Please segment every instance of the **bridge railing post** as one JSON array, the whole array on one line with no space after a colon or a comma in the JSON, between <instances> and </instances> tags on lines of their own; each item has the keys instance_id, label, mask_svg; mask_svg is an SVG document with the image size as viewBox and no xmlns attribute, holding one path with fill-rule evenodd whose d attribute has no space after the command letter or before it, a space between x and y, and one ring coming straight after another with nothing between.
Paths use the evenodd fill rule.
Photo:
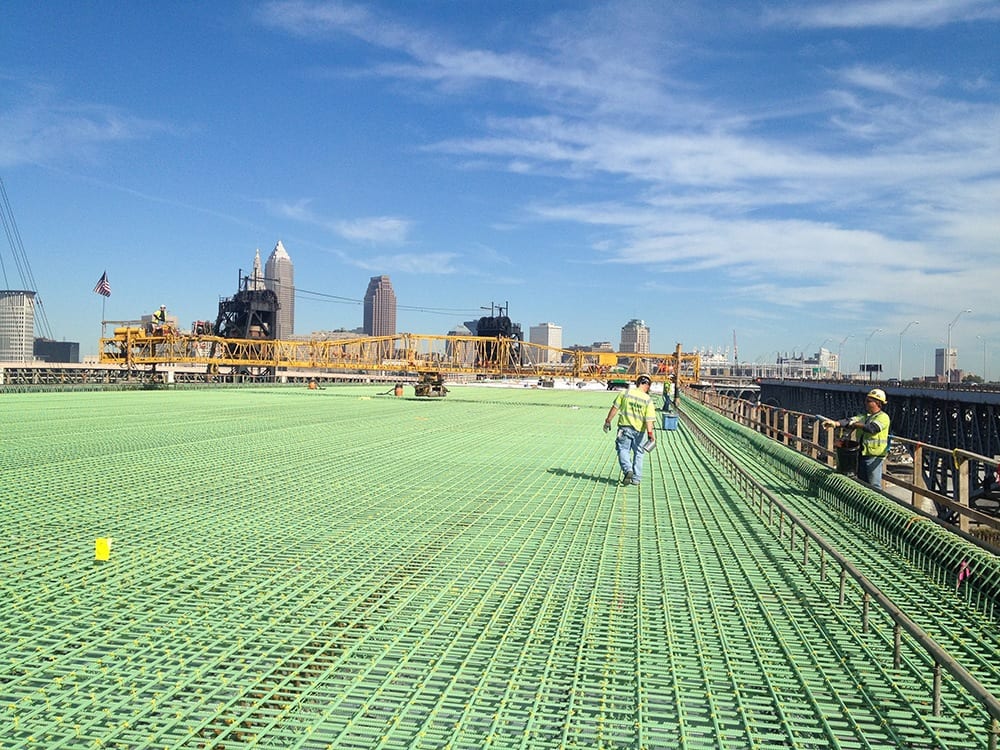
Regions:
<instances>
[{"instance_id":1,"label":"bridge railing post","mask_svg":"<svg viewBox=\"0 0 1000 750\"><path fill-rule=\"evenodd\" d=\"M914 445L912 460L913 458L911 483L918 489L922 491L926 491L927 487L923 471L923 457L924 447L920 442ZM917 505L921 496L915 491L911 493L911 505Z\"/></svg>"},{"instance_id":2,"label":"bridge railing post","mask_svg":"<svg viewBox=\"0 0 1000 750\"><path fill-rule=\"evenodd\" d=\"M955 500L965 508L970 508L970 490L969 461L968 457L956 451L954 458L956 464L956 470L955 474L957 483ZM969 518L967 514L961 513L959 520L959 526L962 531L969 532Z\"/></svg>"}]
</instances>

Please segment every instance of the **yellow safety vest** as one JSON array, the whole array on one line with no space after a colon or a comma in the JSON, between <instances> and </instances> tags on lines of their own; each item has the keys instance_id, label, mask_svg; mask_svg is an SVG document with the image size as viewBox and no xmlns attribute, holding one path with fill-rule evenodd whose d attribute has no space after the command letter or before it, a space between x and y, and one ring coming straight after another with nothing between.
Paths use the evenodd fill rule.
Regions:
<instances>
[{"instance_id":1,"label":"yellow safety vest","mask_svg":"<svg viewBox=\"0 0 1000 750\"><path fill-rule=\"evenodd\" d=\"M888 451L888 443L890 424L890 418L883 410L873 414L859 415L858 422L866 425L872 422L878 423L880 430L875 434L862 430L861 437L861 452L863 456L885 456Z\"/></svg>"}]
</instances>

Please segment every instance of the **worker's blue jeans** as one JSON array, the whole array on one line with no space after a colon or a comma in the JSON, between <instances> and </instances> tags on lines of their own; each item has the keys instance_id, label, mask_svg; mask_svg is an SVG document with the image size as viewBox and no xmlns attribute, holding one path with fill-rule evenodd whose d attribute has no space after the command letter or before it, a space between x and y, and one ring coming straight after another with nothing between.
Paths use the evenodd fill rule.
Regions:
<instances>
[{"instance_id":1,"label":"worker's blue jeans","mask_svg":"<svg viewBox=\"0 0 1000 750\"><path fill-rule=\"evenodd\" d=\"M858 473L858 478L863 481L876 488L882 489L882 476L883 472L884 456L868 456L862 455L859 460Z\"/></svg>"},{"instance_id":2,"label":"worker's blue jeans","mask_svg":"<svg viewBox=\"0 0 1000 750\"><path fill-rule=\"evenodd\" d=\"M633 475L633 481L638 483L641 479L644 453L641 447L643 440L644 433L629 426L623 426L618 429L616 441L616 447L620 466L623 473L631 471Z\"/></svg>"}]
</instances>

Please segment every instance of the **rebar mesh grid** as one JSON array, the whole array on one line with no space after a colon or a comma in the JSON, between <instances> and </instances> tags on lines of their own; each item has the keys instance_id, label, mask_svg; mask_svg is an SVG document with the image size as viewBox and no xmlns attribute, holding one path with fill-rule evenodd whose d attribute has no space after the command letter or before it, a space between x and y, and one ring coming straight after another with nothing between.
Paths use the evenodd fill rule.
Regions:
<instances>
[{"instance_id":1,"label":"rebar mesh grid","mask_svg":"<svg viewBox=\"0 0 1000 750\"><path fill-rule=\"evenodd\" d=\"M909 671L888 668L880 641L863 635L714 468L684 430L661 433L640 488L620 486L610 439L600 429L612 395L586 391L457 387L444 399L393 398L368 385L310 391L303 388L16 395L0 401L4 436L0 517L5 553L0 564L0 748L240 748L556 748L985 747L985 737L958 715L975 711L956 697L941 718L930 717L924 684ZM110 560L94 561L94 539L112 537Z\"/></svg>"}]
</instances>

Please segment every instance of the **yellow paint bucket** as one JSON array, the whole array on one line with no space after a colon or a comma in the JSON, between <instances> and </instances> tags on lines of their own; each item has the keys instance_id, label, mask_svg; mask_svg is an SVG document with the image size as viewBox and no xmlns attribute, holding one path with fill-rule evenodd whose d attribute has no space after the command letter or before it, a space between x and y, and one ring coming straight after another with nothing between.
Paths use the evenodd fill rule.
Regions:
<instances>
[{"instance_id":1,"label":"yellow paint bucket","mask_svg":"<svg viewBox=\"0 0 1000 750\"><path fill-rule=\"evenodd\" d=\"M105 538L97 538L95 541L95 559L99 561L106 561L110 559L111 538Z\"/></svg>"}]
</instances>

